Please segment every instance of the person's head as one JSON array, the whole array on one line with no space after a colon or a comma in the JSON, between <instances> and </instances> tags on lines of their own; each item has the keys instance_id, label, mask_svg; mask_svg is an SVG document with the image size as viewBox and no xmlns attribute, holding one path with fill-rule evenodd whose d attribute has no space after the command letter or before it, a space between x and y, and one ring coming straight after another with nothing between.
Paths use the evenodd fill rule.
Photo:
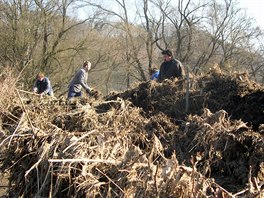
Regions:
<instances>
[{"instance_id":1,"label":"person's head","mask_svg":"<svg viewBox=\"0 0 264 198\"><path fill-rule=\"evenodd\" d=\"M173 56L171 50L167 50L169 49L162 51L163 58L165 62L167 62L173 59Z\"/></svg>"},{"instance_id":2,"label":"person's head","mask_svg":"<svg viewBox=\"0 0 264 198\"><path fill-rule=\"evenodd\" d=\"M42 81L45 77L44 73L40 72L41 73L37 74L36 79Z\"/></svg>"},{"instance_id":3,"label":"person's head","mask_svg":"<svg viewBox=\"0 0 264 198\"><path fill-rule=\"evenodd\" d=\"M91 62L87 61L86 60L83 64L83 68L88 72L91 68Z\"/></svg>"}]
</instances>

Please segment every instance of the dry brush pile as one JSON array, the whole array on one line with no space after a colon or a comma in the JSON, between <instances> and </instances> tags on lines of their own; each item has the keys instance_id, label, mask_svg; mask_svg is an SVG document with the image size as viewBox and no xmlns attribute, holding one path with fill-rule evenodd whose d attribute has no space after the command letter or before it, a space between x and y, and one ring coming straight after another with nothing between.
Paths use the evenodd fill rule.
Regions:
<instances>
[{"instance_id":1,"label":"dry brush pile","mask_svg":"<svg viewBox=\"0 0 264 198\"><path fill-rule=\"evenodd\" d=\"M69 103L63 99L45 98L41 99L33 95L26 95L15 87L11 95L5 95L5 100L1 100L1 151L2 171L10 173L10 182L9 197L16 197L194 197L259 197L264 196L264 145L263 141L264 127L264 91L262 87L242 76L229 76L214 73L203 77L199 78L195 88L191 89L189 95L189 111L185 113L186 90L181 88L180 82L168 80L162 83L157 83L153 81L144 82L134 88L122 93L114 93L101 99L84 98L73 103Z\"/></svg>"}]
</instances>

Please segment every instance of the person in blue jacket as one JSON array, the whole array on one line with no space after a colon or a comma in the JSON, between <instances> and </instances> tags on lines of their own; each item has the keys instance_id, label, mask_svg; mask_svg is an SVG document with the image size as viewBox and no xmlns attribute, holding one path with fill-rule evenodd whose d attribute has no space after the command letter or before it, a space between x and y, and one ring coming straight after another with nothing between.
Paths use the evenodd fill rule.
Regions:
<instances>
[{"instance_id":1,"label":"person in blue jacket","mask_svg":"<svg viewBox=\"0 0 264 198\"><path fill-rule=\"evenodd\" d=\"M158 69L154 67L151 71L151 80L155 80L158 79L159 74L159 70Z\"/></svg>"},{"instance_id":2,"label":"person in blue jacket","mask_svg":"<svg viewBox=\"0 0 264 198\"><path fill-rule=\"evenodd\" d=\"M36 80L34 84L33 91L35 93L40 94L41 98L42 97L45 95L53 96L53 91L50 80L49 81L48 77L45 77L44 73L39 73L36 78Z\"/></svg>"}]
</instances>

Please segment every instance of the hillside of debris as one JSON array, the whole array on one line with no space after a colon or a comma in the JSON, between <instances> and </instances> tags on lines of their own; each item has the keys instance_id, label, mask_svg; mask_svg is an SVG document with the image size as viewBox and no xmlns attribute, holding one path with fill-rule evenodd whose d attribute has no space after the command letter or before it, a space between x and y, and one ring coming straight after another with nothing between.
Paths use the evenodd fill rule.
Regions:
<instances>
[{"instance_id":1,"label":"hillside of debris","mask_svg":"<svg viewBox=\"0 0 264 198\"><path fill-rule=\"evenodd\" d=\"M10 173L8 196L14 197L136 197L264 197L264 87L250 80L246 74L235 74L231 76L220 73L212 72L203 76L192 79L189 83L175 80L167 80L161 83L150 81L141 83L122 93L113 93L103 97L86 97L70 102L62 98L41 98L18 88L16 79L10 72L1 80L0 121L1 173Z\"/></svg>"}]
</instances>

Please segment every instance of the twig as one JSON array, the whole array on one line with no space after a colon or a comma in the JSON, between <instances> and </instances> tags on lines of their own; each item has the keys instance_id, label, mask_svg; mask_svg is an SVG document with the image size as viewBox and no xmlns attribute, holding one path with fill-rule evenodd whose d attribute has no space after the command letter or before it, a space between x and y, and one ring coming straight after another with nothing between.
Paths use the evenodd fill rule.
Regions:
<instances>
[{"instance_id":1,"label":"twig","mask_svg":"<svg viewBox=\"0 0 264 198\"><path fill-rule=\"evenodd\" d=\"M36 196L40 196L40 195L43 190L47 185L47 182L50 175L52 175L50 169L53 167L49 166L49 168L46 173L46 175L43 182L42 183L41 187L40 188L36 194L38 195Z\"/></svg>"},{"instance_id":2,"label":"twig","mask_svg":"<svg viewBox=\"0 0 264 198\"><path fill-rule=\"evenodd\" d=\"M104 134L109 133L115 133L115 131L99 131L101 132L97 131L96 132L89 134L92 135L96 135L104 133ZM86 132L81 131L83 132L81 132L77 131L75 132L71 132L71 134L73 134L75 136L83 136Z\"/></svg>"},{"instance_id":3,"label":"twig","mask_svg":"<svg viewBox=\"0 0 264 198\"><path fill-rule=\"evenodd\" d=\"M104 173L97 168L96 169L96 170L106 177L109 181L113 183L124 195L125 193L121 187L119 186L110 178Z\"/></svg>"},{"instance_id":4,"label":"twig","mask_svg":"<svg viewBox=\"0 0 264 198\"><path fill-rule=\"evenodd\" d=\"M69 162L80 162L95 163L102 163L111 164L115 165L119 163L118 161L114 160L109 160L97 159L93 159L81 158L79 159L49 159L48 162L60 162L64 163Z\"/></svg>"},{"instance_id":5,"label":"twig","mask_svg":"<svg viewBox=\"0 0 264 198\"><path fill-rule=\"evenodd\" d=\"M224 192L229 196L232 198L235 198L235 196L233 195L225 189L218 184L214 182L211 183L213 184L218 188L220 189Z\"/></svg>"},{"instance_id":6,"label":"twig","mask_svg":"<svg viewBox=\"0 0 264 198\"><path fill-rule=\"evenodd\" d=\"M14 134L13 137L19 137L32 136L32 134ZM6 137L0 144L0 148L4 143L4 142L11 138L13 136L10 136Z\"/></svg>"},{"instance_id":7,"label":"twig","mask_svg":"<svg viewBox=\"0 0 264 198\"><path fill-rule=\"evenodd\" d=\"M238 197L236 196L243 194L249 190L247 187L246 189L242 190L243 191L237 192L235 195L234 193L234 197Z\"/></svg>"},{"instance_id":8,"label":"twig","mask_svg":"<svg viewBox=\"0 0 264 198\"><path fill-rule=\"evenodd\" d=\"M139 159L140 158L145 155L145 153L141 153L143 154L138 155L131 163L123 167L123 169L126 169L133 166Z\"/></svg>"},{"instance_id":9,"label":"twig","mask_svg":"<svg viewBox=\"0 0 264 198\"><path fill-rule=\"evenodd\" d=\"M51 164L51 173L50 184L49 197L54 197L52 196L53 192L53 171L54 173L53 168L53 164Z\"/></svg>"},{"instance_id":10,"label":"twig","mask_svg":"<svg viewBox=\"0 0 264 198\"><path fill-rule=\"evenodd\" d=\"M227 148L228 142L228 137L227 140L225 144L225 146L223 152L225 152Z\"/></svg>"},{"instance_id":11,"label":"twig","mask_svg":"<svg viewBox=\"0 0 264 198\"><path fill-rule=\"evenodd\" d=\"M8 144L8 149L14 136L20 125L21 124L24 117L24 111L21 116L20 120L15 130L11 136Z\"/></svg>"},{"instance_id":12,"label":"twig","mask_svg":"<svg viewBox=\"0 0 264 198\"><path fill-rule=\"evenodd\" d=\"M249 192L252 193L253 193L253 191L254 187L251 179L252 177L252 166L250 166L249 169L248 179L249 185Z\"/></svg>"},{"instance_id":13,"label":"twig","mask_svg":"<svg viewBox=\"0 0 264 198\"><path fill-rule=\"evenodd\" d=\"M159 170L158 162L157 164L154 177L154 184L157 197L159 197L159 192L157 182L157 178L158 168Z\"/></svg>"},{"instance_id":14,"label":"twig","mask_svg":"<svg viewBox=\"0 0 264 198\"><path fill-rule=\"evenodd\" d=\"M21 97L17 88L16 91L18 95L20 101L23 109L26 114L26 116L28 120L28 121L30 124L33 134L36 135L34 131L34 128L30 118L29 117L29 116L24 105Z\"/></svg>"},{"instance_id":15,"label":"twig","mask_svg":"<svg viewBox=\"0 0 264 198\"><path fill-rule=\"evenodd\" d=\"M191 158L192 167L193 165L192 170L192 174L191 172L192 180L192 195L194 198L196 194L195 189L195 178L196 166L198 162L196 160L194 156L191 156L192 160Z\"/></svg>"},{"instance_id":16,"label":"twig","mask_svg":"<svg viewBox=\"0 0 264 198\"><path fill-rule=\"evenodd\" d=\"M260 190L261 186L259 186L257 181L256 177L251 178L253 179L253 183L254 185L258 192L259 190L260 192L261 188Z\"/></svg>"},{"instance_id":17,"label":"twig","mask_svg":"<svg viewBox=\"0 0 264 198\"><path fill-rule=\"evenodd\" d=\"M190 90L189 91L190 87L188 86L190 86L189 71L188 65L186 65L186 70L187 76L186 74L187 79L186 88L186 100L185 113L188 113L189 109L189 104Z\"/></svg>"},{"instance_id":18,"label":"twig","mask_svg":"<svg viewBox=\"0 0 264 198\"><path fill-rule=\"evenodd\" d=\"M41 96L38 94L33 92L29 92L24 90L17 89L18 91L29 94L37 96Z\"/></svg>"},{"instance_id":19,"label":"twig","mask_svg":"<svg viewBox=\"0 0 264 198\"><path fill-rule=\"evenodd\" d=\"M37 153L35 152L31 152L27 154L26 154L17 160L15 161L17 162L13 162L11 166L7 168L7 170L11 170L14 166L18 164L18 162L19 162L23 159L29 156L34 153Z\"/></svg>"},{"instance_id":20,"label":"twig","mask_svg":"<svg viewBox=\"0 0 264 198\"><path fill-rule=\"evenodd\" d=\"M63 150L63 154L64 153L70 148L74 145L79 141L90 135L95 132L97 132L97 130L93 130L89 132L84 135L78 139L76 140L66 148Z\"/></svg>"},{"instance_id":21,"label":"twig","mask_svg":"<svg viewBox=\"0 0 264 198\"><path fill-rule=\"evenodd\" d=\"M110 100L106 101L100 101L100 104L104 104L113 103L120 103L124 101L120 100L122 101L114 100Z\"/></svg>"},{"instance_id":22,"label":"twig","mask_svg":"<svg viewBox=\"0 0 264 198\"><path fill-rule=\"evenodd\" d=\"M214 182L211 183L216 187L220 189L224 192L229 196L232 198L235 198L235 196L233 195L225 189L218 184ZM178 167L184 171L189 172L187 173L192 174L193 170L193 168L182 166L180 166ZM195 174L198 174L201 178L208 179L202 175L202 174L197 171L195 171Z\"/></svg>"},{"instance_id":23,"label":"twig","mask_svg":"<svg viewBox=\"0 0 264 198\"><path fill-rule=\"evenodd\" d=\"M24 175L25 179L29 173L35 168L37 168L37 167L44 157L44 156L50 148L51 146L55 141L52 141L49 145L49 146L44 146L44 148L39 159L30 169L25 172L25 177ZM47 145L47 143L45 144Z\"/></svg>"}]
</instances>

